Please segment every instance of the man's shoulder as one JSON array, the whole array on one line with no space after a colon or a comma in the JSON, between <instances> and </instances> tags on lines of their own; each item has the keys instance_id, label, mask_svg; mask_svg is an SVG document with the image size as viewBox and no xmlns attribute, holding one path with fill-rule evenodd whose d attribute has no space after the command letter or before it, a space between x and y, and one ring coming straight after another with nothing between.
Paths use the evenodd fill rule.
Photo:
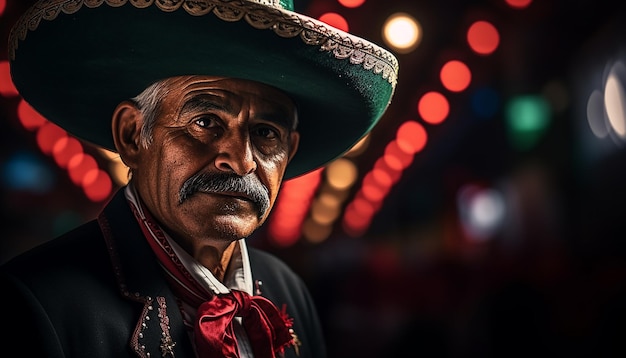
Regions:
<instances>
[{"instance_id":1,"label":"man's shoulder","mask_svg":"<svg viewBox=\"0 0 626 358\"><path fill-rule=\"evenodd\" d=\"M267 251L257 248L248 246L248 253L250 261L253 266L262 266L274 270L283 271L293 273L293 270L281 259L275 255Z\"/></svg>"},{"instance_id":2,"label":"man's shoulder","mask_svg":"<svg viewBox=\"0 0 626 358\"><path fill-rule=\"evenodd\" d=\"M248 253L254 277L255 276L261 276L279 277L290 280L299 281L300 279L293 269L287 265L284 261L272 253L253 247L248 247Z\"/></svg>"},{"instance_id":3,"label":"man's shoulder","mask_svg":"<svg viewBox=\"0 0 626 358\"><path fill-rule=\"evenodd\" d=\"M25 277L32 273L36 273L39 275L46 272L51 274L59 270L65 270L78 263L84 264L84 262L97 260L106 251L104 242L101 238L101 233L98 225L95 220L91 220L64 234L58 237L42 243L23 252L10 259L0 266L0 271L14 275Z\"/></svg>"},{"instance_id":4,"label":"man's shoulder","mask_svg":"<svg viewBox=\"0 0 626 358\"><path fill-rule=\"evenodd\" d=\"M6 272L26 272L31 271L28 267L32 267L38 272L50 270L53 268L61 266L70 267L73 263L80 262L81 265L88 261L97 259L107 253L106 244L103 238L102 230L97 219L94 218L85 222L69 231L57 237L41 243L23 252L8 260L0 266L0 270ZM119 202L123 202L123 196L121 192L116 194L106 206L104 210L110 210L115 212L117 217L123 215Z\"/></svg>"},{"instance_id":5,"label":"man's shoulder","mask_svg":"<svg viewBox=\"0 0 626 358\"><path fill-rule=\"evenodd\" d=\"M115 287L115 279L109 254L106 244L98 225L97 221L89 221L69 232L29 250L8 261L0 267L0 283L6 287L12 287L12 295L23 297L36 297L41 304L57 313L74 308L69 308L77 298L94 303L112 297L110 287Z\"/></svg>"}]
</instances>

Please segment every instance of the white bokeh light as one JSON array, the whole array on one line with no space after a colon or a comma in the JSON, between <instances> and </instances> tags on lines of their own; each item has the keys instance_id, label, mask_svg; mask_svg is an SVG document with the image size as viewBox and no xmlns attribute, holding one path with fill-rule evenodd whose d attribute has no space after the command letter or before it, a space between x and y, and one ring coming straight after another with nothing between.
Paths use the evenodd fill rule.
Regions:
<instances>
[{"instance_id":1,"label":"white bokeh light","mask_svg":"<svg viewBox=\"0 0 626 358\"><path fill-rule=\"evenodd\" d=\"M593 134L598 138L605 138L608 134L608 129L606 125L604 114L604 99L602 93L598 90L594 90L590 95L587 102L587 120L590 128Z\"/></svg>"},{"instance_id":2,"label":"white bokeh light","mask_svg":"<svg viewBox=\"0 0 626 358\"><path fill-rule=\"evenodd\" d=\"M420 42L422 34L420 26L416 19L405 13L397 13L390 16L385 23L383 27L383 39L391 48L400 53L408 53L414 50Z\"/></svg>"},{"instance_id":3,"label":"white bokeh light","mask_svg":"<svg viewBox=\"0 0 626 358\"><path fill-rule=\"evenodd\" d=\"M626 76L626 68L622 62L618 61L613 65L605 82L604 91L604 103L605 109L609 123L615 134L622 139L626 139L626 93L624 89L624 84L620 81Z\"/></svg>"},{"instance_id":4,"label":"white bokeh light","mask_svg":"<svg viewBox=\"0 0 626 358\"><path fill-rule=\"evenodd\" d=\"M501 229L506 217L506 204L503 196L501 192L497 190L488 188L482 188L475 185L467 185L459 190L457 200L461 223L469 239L476 241L484 241L490 239Z\"/></svg>"}]
</instances>

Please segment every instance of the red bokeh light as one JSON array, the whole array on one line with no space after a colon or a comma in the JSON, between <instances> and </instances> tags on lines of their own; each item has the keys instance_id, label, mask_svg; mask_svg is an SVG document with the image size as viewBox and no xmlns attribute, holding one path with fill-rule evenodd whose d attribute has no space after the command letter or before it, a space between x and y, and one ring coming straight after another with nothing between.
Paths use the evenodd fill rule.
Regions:
<instances>
[{"instance_id":1,"label":"red bokeh light","mask_svg":"<svg viewBox=\"0 0 626 358\"><path fill-rule=\"evenodd\" d=\"M448 101L440 92L432 91L423 95L419 101L418 106L418 112L423 120L431 124L438 124L442 122L447 118L450 109Z\"/></svg>"},{"instance_id":2,"label":"red bokeh light","mask_svg":"<svg viewBox=\"0 0 626 358\"><path fill-rule=\"evenodd\" d=\"M402 172L402 170L396 170L388 165L383 156L375 162L373 170L381 170L388 174L391 179L393 184L394 184L400 179Z\"/></svg>"},{"instance_id":3,"label":"red bokeh light","mask_svg":"<svg viewBox=\"0 0 626 358\"><path fill-rule=\"evenodd\" d=\"M356 8L362 5L365 1L366 0L338 0L339 3L344 6L348 8Z\"/></svg>"},{"instance_id":4,"label":"red bokeh light","mask_svg":"<svg viewBox=\"0 0 626 358\"><path fill-rule=\"evenodd\" d=\"M513 8L520 9L528 7L532 2L532 0L505 0L506 3Z\"/></svg>"},{"instance_id":5,"label":"red bokeh light","mask_svg":"<svg viewBox=\"0 0 626 358\"><path fill-rule=\"evenodd\" d=\"M52 154L55 161L59 167L63 168L67 168L70 161L75 155L81 153L83 149L82 145L78 139L72 137L66 136L60 138L54 145L52 150Z\"/></svg>"},{"instance_id":6,"label":"red bokeh light","mask_svg":"<svg viewBox=\"0 0 626 358\"><path fill-rule=\"evenodd\" d=\"M467 33L467 40L471 49L477 53L483 55L487 55L492 53L497 49L500 40L500 36L497 29L490 23L486 21L477 21L471 25Z\"/></svg>"},{"instance_id":7,"label":"red bokeh light","mask_svg":"<svg viewBox=\"0 0 626 358\"><path fill-rule=\"evenodd\" d=\"M22 125L28 130L34 130L38 129L42 126L48 122L45 118L30 106L26 101L22 99L19 103L17 109L18 117Z\"/></svg>"},{"instance_id":8,"label":"red bokeh light","mask_svg":"<svg viewBox=\"0 0 626 358\"><path fill-rule=\"evenodd\" d=\"M88 199L94 202L99 202L107 199L112 189L112 182L110 177L107 172L100 169L93 169L88 171L83 178L82 186L85 193Z\"/></svg>"},{"instance_id":9,"label":"red bokeh light","mask_svg":"<svg viewBox=\"0 0 626 358\"><path fill-rule=\"evenodd\" d=\"M427 142L427 133L423 126L417 122L412 120L410 120L403 123L397 130L396 139L400 149L409 154L415 154L421 151L425 146Z\"/></svg>"},{"instance_id":10,"label":"red bokeh light","mask_svg":"<svg viewBox=\"0 0 626 358\"><path fill-rule=\"evenodd\" d=\"M284 182L279 196L271 215L268 225L268 235L272 243L280 247L292 246L299 238L302 224L307 213L312 198L321 180L321 175L323 167L312 172Z\"/></svg>"},{"instance_id":11,"label":"red bokeh light","mask_svg":"<svg viewBox=\"0 0 626 358\"><path fill-rule=\"evenodd\" d=\"M351 208L347 208L344 215L343 220L343 228L346 233L352 237L356 237L361 235L365 232L371 221L371 218L365 217L361 215L357 212Z\"/></svg>"},{"instance_id":12,"label":"red bokeh light","mask_svg":"<svg viewBox=\"0 0 626 358\"><path fill-rule=\"evenodd\" d=\"M15 86L12 81L10 74L10 69L8 61L0 61L0 95L7 97L13 97L19 94ZM0 14L3 10L4 2L0 0Z\"/></svg>"},{"instance_id":13,"label":"red bokeh light","mask_svg":"<svg viewBox=\"0 0 626 358\"><path fill-rule=\"evenodd\" d=\"M319 20L327 24L343 31L348 32L349 30L348 22L347 21L344 17L339 14L331 12L323 14L319 18Z\"/></svg>"},{"instance_id":14,"label":"red bokeh light","mask_svg":"<svg viewBox=\"0 0 626 358\"><path fill-rule=\"evenodd\" d=\"M300 225L294 225L293 222L287 223L278 221L274 221L268 226L268 231L274 244L279 247L288 247L294 245L297 241L299 237L300 233Z\"/></svg>"},{"instance_id":15,"label":"red bokeh light","mask_svg":"<svg viewBox=\"0 0 626 358\"><path fill-rule=\"evenodd\" d=\"M74 155L69 161L67 167L68 173L70 178L74 184L79 185L83 182L83 179L87 173L94 169L98 169L98 165L95 159L90 155L82 152Z\"/></svg>"},{"instance_id":16,"label":"red bokeh light","mask_svg":"<svg viewBox=\"0 0 626 358\"><path fill-rule=\"evenodd\" d=\"M382 188L389 188L393 186L394 182L393 178L389 172L380 168L375 167L370 171L372 179L376 184Z\"/></svg>"},{"instance_id":17,"label":"red bokeh light","mask_svg":"<svg viewBox=\"0 0 626 358\"><path fill-rule=\"evenodd\" d=\"M363 197L373 203L382 201L387 193L387 191L374 183L370 182L371 183L363 183L361 190Z\"/></svg>"},{"instance_id":18,"label":"red bokeh light","mask_svg":"<svg viewBox=\"0 0 626 358\"><path fill-rule=\"evenodd\" d=\"M445 88L453 92L460 92L466 89L469 85L471 81L471 72L466 64L457 60L453 60L446 63L442 68L440 72L440 78L442 83Z\"/></svg>"},{"instance_id":19,"label":"red bokeh light","mask_svg":"<svg viewBox=\"0 0 626 358\"><path fill-rule=\"evenodd\" d=\"M55 124L51 122L47 122L41 126L37 132L36 138L38 146L43 153L48 155L52 154L53 148L57 141L64 137L68 136L67 135L66 131L59 127Z\"/></svg>"},{"instance_id":20,"label":"red bokeh light","mask_svg":"<svg viewBox=\"0 0 626 358\"><path fill-rule=\"evenodd\" d=\"M397 140L392 140L394 141L389 142L385 149L384 156L386 162L396 170L403 170L411 164L413 160L413 155L409 154L402 150L398 144Z\"/></svg>"},{"instance_id":21,"label":"red bokeh light","mask_svg":"<svg viewBox=\"0 0 626 358\"><path fill-rule=\"evenodd\" d=\"M361 197L357 198L353 201L351 206L346 208L347 209L343 218L346 219L353 224L357 224L359 225L367 222L371 220L371 218L375 212L373 205L367 200Z\"/></svg>"}]
</instances>

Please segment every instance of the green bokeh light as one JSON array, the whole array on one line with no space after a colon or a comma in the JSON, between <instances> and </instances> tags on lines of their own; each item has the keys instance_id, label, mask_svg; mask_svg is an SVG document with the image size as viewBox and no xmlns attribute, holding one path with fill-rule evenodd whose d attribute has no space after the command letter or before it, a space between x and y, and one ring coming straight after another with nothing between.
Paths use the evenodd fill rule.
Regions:
<instances>
[{"instance_id":1,"label":"green bokeh light","mask_svg":"<svg viewBox=\"0 0 626 358\"><path fill-rule=\"evenodd\" d=\"M533 147L545 132L551 121L551 113L548 101L543 97L539 95L525 95L521 96L513 97L508 103L505 110L505 119L511 144L518 150L527 150Z\"/></svg>"}]
</instances>

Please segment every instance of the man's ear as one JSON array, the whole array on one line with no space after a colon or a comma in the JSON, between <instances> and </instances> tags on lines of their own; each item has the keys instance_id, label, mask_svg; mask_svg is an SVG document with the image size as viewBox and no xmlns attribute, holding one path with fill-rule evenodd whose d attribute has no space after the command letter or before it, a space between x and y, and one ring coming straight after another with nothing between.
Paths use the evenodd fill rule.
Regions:
<instances>
[{"instance_id":1,"label":"man's ear","mask_svg":"<svg viewBox=\"0 0 626 358\"><path fill-rule=\"evenodd\" d=\"M129 101L122 101L116 108L113 114L112 121L112 131L115 146L122 160L129 168L134 169L137 165L140 148L141 129L143 121L143 116L141 112L133 102Z\"/></svg>"}]
</instances>

